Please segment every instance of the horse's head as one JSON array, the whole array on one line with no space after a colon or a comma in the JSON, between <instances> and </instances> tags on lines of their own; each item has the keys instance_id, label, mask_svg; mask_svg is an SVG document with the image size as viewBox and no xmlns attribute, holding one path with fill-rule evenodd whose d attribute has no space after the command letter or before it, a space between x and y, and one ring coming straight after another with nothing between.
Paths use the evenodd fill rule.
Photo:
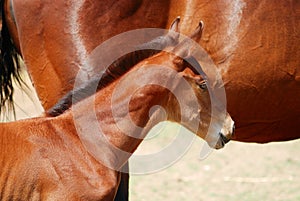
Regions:
<instances>
[{"instance_id":1,"label":"horse's head","mask_svg":"<svg viewBox=\"0 0 300 201\"><path fill-rule=\"evenodd\" d=\"M181 81L177 87L180 95L180 100L174 100L175 102L179 102L175 117L176 118L180 117L180 119L175 119L175 121L180 121L181 124L207 141L210 146L217 149L221 148L231 139L234 132L234 122L225 109L225 105L214 96L214 89L210 87L208 82L204 74L199 74L190 63L178 58L174 58L174 67L178 70L179 74L184 80ZM184 82L186 82L190 85L185 86ZM180 64L176 63L180 60ZM178 65L182 67L178 69ZM172 106L170 107L174 107L174 101Z\"/></svg>"},{"instance_id":2,"label":"horse's head","mask_svg":"<svg viewBox=\"0 0 300 201\"><path fill-rule=\"evenodd\" d=\"M202 138L206 140L211 147L219 149L223 147L231 138L234 132L234 123L230 116L226 111L226 103L222 103L214 94L214 89L210 86L206 76L197 60L192 56L193 52L191 40L192 39L196 41L200 40L203 28L203 24L201 21L193 34L188 39L184 39L182 42L178 43L171 47L140 63L139 65L154 65L167 67L172 72L168 76L169 82L172 82L172 87L168 87L170 94L166 105L168 114L168 120L177 122L184 126ZM173 25L176 28L178 28L179 19L177 19ZM166 79L162 77L158 79Z\"/></svg>"}]
</instances>

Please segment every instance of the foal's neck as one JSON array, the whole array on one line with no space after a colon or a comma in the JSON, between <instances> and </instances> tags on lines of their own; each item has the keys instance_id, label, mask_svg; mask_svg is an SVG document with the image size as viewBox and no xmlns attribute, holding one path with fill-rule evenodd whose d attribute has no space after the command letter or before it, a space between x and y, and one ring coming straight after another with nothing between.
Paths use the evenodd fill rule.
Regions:
<instances>
[{"instance_id":1,"label":"foal's neck","mask_svg":"<svg viewBox=\"0 0 300 201\"><path fill-rule=\"evenodd\" d=\"M116 81L96 94L96 96L89 98L73 106L73 117L79 135L89 151L99 160L103 160L115 167L121 167L128 159L142 141L151 128L160 122L167 119L166 114L161 108L166 107L169 100L169 91L165 88L151 83L155 83L162 82L168 83L169 79L168 75L160 74L154 71L147 71L139 69L133 69ZM143 83L150 83L142 87Z\"/></svg>"}]
</instances>

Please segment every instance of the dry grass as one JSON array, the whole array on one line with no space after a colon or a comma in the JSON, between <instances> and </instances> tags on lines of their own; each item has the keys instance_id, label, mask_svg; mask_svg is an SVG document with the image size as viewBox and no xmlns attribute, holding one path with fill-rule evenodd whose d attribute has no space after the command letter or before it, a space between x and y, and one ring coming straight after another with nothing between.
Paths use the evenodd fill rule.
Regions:
<instances>
[{"instance_id":1,"label":"dry grass","mask_svg":"<svg viewBox=\"0 0 300 201\"><path fill-rule=\"evenodd\" d=\"M21 74L23 79L27 84L27 87L23 85L22 90L19 85L14 84L15 92L14 98L15 102L16 118L18 120L36 116L40 115L43 111L43 109L39 101L34 88L33 87L26 71L24 69ZM14 116L12 112L6 112L2 118L5 121L10 121L14 120Z\"/></svg>"},{"instance_id":2,"label":"dry grass","mask_svg":"<svg viewBox=\"0 0 300 201\"><path fill-rule=\"evenodd\" d=\"M198 201L202 200L209 201L258 201L272 201L276 200L285 201L296 201L300 200L300 140L278 143L258 144L231 142L223 149L218 151L214 151L205 160L199 160L199 154L203 141L197 139L187 154L179 161L174 165L157 173L148 175L138 176L131 176L130 197L132 201L158 201L162 200L179 201L185 200L192 201ZM170 126L170 134L175 129L174 126ZM149 141L144 145L147 149Z\"/></svg>"}]
</instances>

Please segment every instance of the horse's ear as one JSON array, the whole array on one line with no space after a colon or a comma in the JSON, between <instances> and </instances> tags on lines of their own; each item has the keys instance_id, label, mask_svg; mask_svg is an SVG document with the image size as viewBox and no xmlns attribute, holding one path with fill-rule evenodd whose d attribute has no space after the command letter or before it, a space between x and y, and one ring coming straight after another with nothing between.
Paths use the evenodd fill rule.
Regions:
<instances>
[{"instance_id":1,"label":"horse's ear","mask_svg":"<svg viewBox=\"0 0 300 201\"><path fill-rule=\"evenodd\" d=\"M169 46L176 46L174 45L178 44L180 33L179 35L179 30L180 16L176 16L178 17L172 22L167 35L165 36L163 37L165 37L165 41L168 41L168 45L166 45L166 47Z\"/></svg>"},{"instance_id":2,"label":"horse's ear","mask_svg":"<svg viewBox=\"0 0 300 201\"><path fill-rule=\"evenodd\" d=\"M175 32L179 32L179 28L180 16L177 16L176 18L172 23L170 27L170 30Z\"/></svg>"},{"instance_id":3,"label":"horse's ear","mask_svg":"<svg viewBox=\"0 0 300 201\"><path fill-rule=\"evenodd\" d=\"M195 46L192 40L193 40L198 43L200 41L204 27L204 23L201 21L200 21L198 26L194 32L187 38L185 39L180 43L173 49L173 53L180 57L184 59L184 58L188 58L192 55L195 48L194 46Z\"/></svg>"},{"instance_id":4,"label":"horse's ear","mask_svg":"<svg viewBox=\"0 0 300 201\"><path fill-rule=\"evenodd\" d=\"M137 49L143 50L147 49L158 50L160 51L166 48L170 47L174 48L173 47L178 44L180 34L179 33L179 27L180 17L178 16L172 23L169 30L168 29L168 33L162 36L157 37L150 41L146 43L142 44L137 47ZM154 51L154 53L157 53L157 51Z\"/></svg>"}]
</instances>

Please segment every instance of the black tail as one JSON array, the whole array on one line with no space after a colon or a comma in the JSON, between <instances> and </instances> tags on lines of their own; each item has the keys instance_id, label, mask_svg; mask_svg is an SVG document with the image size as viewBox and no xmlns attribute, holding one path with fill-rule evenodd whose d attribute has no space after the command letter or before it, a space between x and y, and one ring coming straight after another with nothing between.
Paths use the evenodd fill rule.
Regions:
<instances>
[{"instance_id":1,"label":"black tail","mask_svg":"<svg viewBox=\"0 0 300 201\"><path fill-rule=\"evenodd\" d=\"M5 18L4 5L4 0L0 0L1 6L2 26L0 40L0 114L7 109L14 112L13 95L14 90L13 85L13 80L20 85L23 83L22 79L20 75L20 56L15 47L10 36Z\"/></svg>"}]
</instances>

